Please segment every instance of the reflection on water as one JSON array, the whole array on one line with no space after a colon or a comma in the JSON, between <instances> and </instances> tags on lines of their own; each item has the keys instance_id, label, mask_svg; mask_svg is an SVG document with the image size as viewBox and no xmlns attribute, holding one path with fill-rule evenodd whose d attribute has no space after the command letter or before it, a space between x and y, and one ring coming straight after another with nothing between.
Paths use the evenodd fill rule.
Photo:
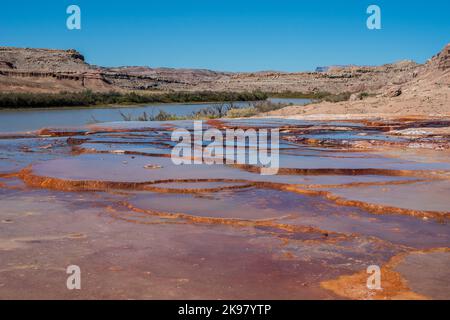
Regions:
<instances>
[{"instance_id":1,"label":"reflection on water","mask_svg":"<svg viewBox=\"0 0 450 320\"><path fill-rule=\"evenodd\" d=\"M176 127L193 131L193 121L143 122L117 122L81 127L76 130L47 130L44 134L0 135L0 284L0 298L72 298L62 284L66 283L64 268L71 262L86 268L90 282L80 293L80 298L136 298L281 299L327 299L347 297L347 287L359 288L357 298L371 297L366 289L367 265L379 265L388 276L393 260L399 267L394 275L383 277L383 291L375 298L384 299L401 294L422 294L429 298L449 297L447 265L450 258L449 206L450 174L448 137L392 138L384 123L372 124L280 119L225 119L206 122L203 128L280 128L280 169L278 175L264 176L253 166L221 165L174 165L169 156L174 142L170 138ZM405 279L418 279L419 287L398 289L398 282L407 283ZM398 123L388 123L390 127L415 128L418 123L402 121ZM434 148L422 149L409 147L425 142ZM436 266L430 278L429 265Z\"/></svg>"},{"instance_id":2,"label":"reflection on water","mask_svg":"<svg viewBox=\"0 0 450 320\"><path fill-rule=\"evenodd\" d=\"M85 125L97 121L105 122L114 121L122 121L123 119L120 112L135 117L142 115L145 112L150 115L157 114L162 110L180 116L188 115L198 110L212 106L214 104L153 104L142 106L114 106L102 107L80 108L72 108L52 109L8 110L0 111L0 132L16 132L37 130L46 127L72 127ZM247 105L247 103L236 103L237 107Z\"/></svg>"}]
</instances>

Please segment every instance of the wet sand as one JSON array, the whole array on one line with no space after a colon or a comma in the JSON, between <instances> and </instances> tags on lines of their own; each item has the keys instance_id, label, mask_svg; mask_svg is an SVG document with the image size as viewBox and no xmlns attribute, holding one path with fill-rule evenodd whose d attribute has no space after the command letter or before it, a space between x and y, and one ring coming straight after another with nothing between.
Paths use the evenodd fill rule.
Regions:
<instances>
[{"instance_id":1,"label":"wet sand","mask_svg":"<svg viewBox=\"0 0 450 320\"><path fill-rule=\"evenodd\" d=\"M255 127L280 129L280 170L276 176L259 175L260 167L251 165L174 165L169 157L173 144L169 137L174 128L183 127L192 130L192 122L113 123L69 130L50 129L24 134L0 135L0 299L39 299L296 299L450 299L447 270L450 253L450 201L447 196L450 186L449 120L416 119L307 121L291 119L247 119L208 122L208 126L220 129ZM82 289L70 291L66 287L66 267L73 264L81 267ZM366 267L380 265L383 290L368 290ZM398 134L419 127L432 129L433 134Z\"/></svg>"}]
</instances>

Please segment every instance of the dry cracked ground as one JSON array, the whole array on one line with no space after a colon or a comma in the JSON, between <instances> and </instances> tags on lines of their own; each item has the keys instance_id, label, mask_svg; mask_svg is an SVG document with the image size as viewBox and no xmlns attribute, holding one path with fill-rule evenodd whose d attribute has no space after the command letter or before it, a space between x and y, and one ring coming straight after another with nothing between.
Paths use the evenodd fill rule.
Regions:
<instances>
[{"instance_id":1,"label":"dry cracked ground","mask_svg":"<svg viewBox=\"0 0 450 320\"><path fill-rule=\"evenodd\" d=\"M170 157L172 146L171 133L177 128L193 129L191 121L114 123L88 126L74 130L47 129L25 134L2 134L0 141L0 299L82 299L375 299L450 299L450 230L449 226L450 204L449 119L416 119L368 121L313 121L277 119L218 120L206 122L203 129L213 127L223 131L232 128L278 128L280 132L280 169L277 175L261 175L259 166L228 164L174 165ZM81 290L67 290L66 267L77 264L81 270ZM377 264L381 269L381 290L368 289L366 268Z\"/></svg>"}]
</instances>

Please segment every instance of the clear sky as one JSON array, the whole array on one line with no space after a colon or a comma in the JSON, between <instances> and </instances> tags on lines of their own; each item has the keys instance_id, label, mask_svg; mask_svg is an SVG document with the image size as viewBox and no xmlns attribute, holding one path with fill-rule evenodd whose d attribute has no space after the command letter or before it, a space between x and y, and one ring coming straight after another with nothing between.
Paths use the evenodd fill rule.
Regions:
<instances>
[{"instance_id":1,"label":"clear sky","mask_svg":"<svg viewBox=\"0 0 450 320\"><path fill-rule=\"evenodd\" d=\"M34 47L67 49L74 48L82 52L89 63L106 66L137 65L195 68L204 68L229 71L278 70L294 71L314 70L316 66L343 64L375 65L407 59L423 62L444 47L450 40L450 0L334 0L157 0L69 0L27 0L7 1L0 3L0 46ZM66 27L66 8L73 3L81 7L82 30L69 31ZM369 30L366 26L366 9L372 3L381 7L382 30Z\"/></svg>"}]
</instances>

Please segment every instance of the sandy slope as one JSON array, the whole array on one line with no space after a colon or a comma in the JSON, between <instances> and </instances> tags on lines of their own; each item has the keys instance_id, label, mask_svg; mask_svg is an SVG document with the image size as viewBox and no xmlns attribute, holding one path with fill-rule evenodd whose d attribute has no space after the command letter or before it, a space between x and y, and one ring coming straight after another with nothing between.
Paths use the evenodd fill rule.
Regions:
<instances>
[{"instance_id":1,"label":"sandy slope","mask_svg":"<svg viewBox=\"0 0 450 320\"><path fill-rule=\"evenodd\" d=\"M443 51L427 62L418 72L414 79L400 86L392 85L388 85L379 90L376 96L354 101L347 101L336 103L323 102L306 106L290 106L283 109L271 112L265 115L299 118L345 118L405 116L450 116L450 44L448 44Z\"/></svg>"}]
</instances>

